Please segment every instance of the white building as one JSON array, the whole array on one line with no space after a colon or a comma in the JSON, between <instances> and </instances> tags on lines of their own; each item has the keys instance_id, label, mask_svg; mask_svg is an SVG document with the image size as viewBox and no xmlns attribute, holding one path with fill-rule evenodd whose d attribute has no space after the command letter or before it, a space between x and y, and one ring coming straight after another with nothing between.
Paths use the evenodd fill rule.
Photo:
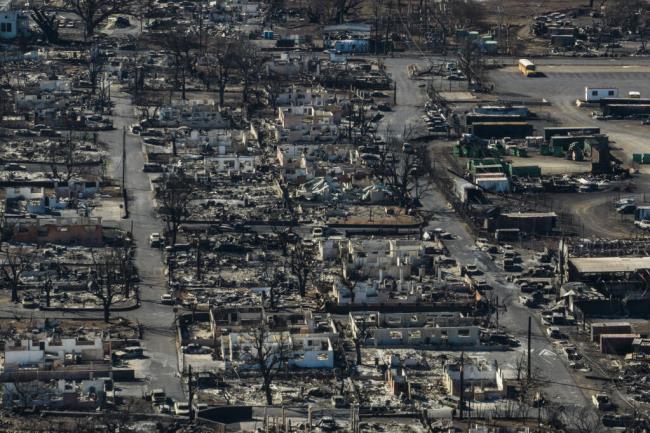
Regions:
<instances>
[{"instance_id":1,"label":"white building","mask_svg":"<svg viewBox=\"0 0 650 433\"><path fill-rule=\"evenodd\" d=\"M314 89L312 88L306 89L299 86L292 85L283 91L277 96L276 103L280 106L301 106L324 107L327 94L325 90L321 88Z\"/></svg>"},{"instance_id":2,"label":"white building","mask_svg":"<svg viewBox=\"0 0 650 433\"><path fill-rule=\"evenodd\" d=\"M204 100L192 100L188 101L175 101L171 106L167 106L160 109L158 115L158 120L163 124L178 125L182 125L198 129L224 129L230 127L230 121L223 116L214 100L202 101Z\"/></svg>"},{"instance_id":3,"label":"white building","mask_svg":"<svg viewBox=\"0 0 650 433\"><path fill-rule=\"evenodd\" d=\"M374 312L360 312L350 313L350 319L353 335L357 338L361 338L364 344L380 347L385 346L412 347L424 346L453 347L471 347L480 345L480 328L473 324L473 319L464 317L458 313L382 313Z\"/></svg>"},{"instance_id":4,"label":"white building","mask_svg":"<svg viewBox=\"0 0 650 433\"><path fill-rule=\"evenodd\" d=\"M207 157L204 159L205 171L215 171L221 173L235 172L240 173L254 173L256 170L256 157L252 155L224 154L211 157Z\"/></svg>"},{"instance_id":5,"label":"white building","mask_svg":"<svg viewBox=\"0 0 650 433\"><path fill-rule=\"evenodd\" d=\"M338 129L335 123L334 114L330 111L311 106L290 106L288 107L280 107L278 110L277 124L275 130L275 138L278 142L285 143L314 142L330 142L334 140L338 137Z\"/></svg>"},{"instance_id":6,"label":"white building","mask_svg":"<svg viewBox=\"0 0 650 433\"><path fill-rule=\"evenodd\" d=\"M67 358L79 356L82 361L104 361L106 353L102 339L98 336L91 340L85 340L74 338L65 338L57 339L53 337L49 337L41 341L23 340L14 345L8 342L5 346L5 350L4 355L5 361L4 365L5 371L16 370L23 366L38 365L43 364L49 361L65 361L67 355Z\"/></svg>"},{"instance_id":7,"label":"white building","mask_svg":"<svg viewBox=\"0 0 650 433\"><path fill-rule=\"evenodd\" d=\"M334 368L334 350L329 336L320 334L291 334L287 332L268 332L265 342L265 350L270 350L271 355L267 358L267 362L273 362L279 364L285 361L278 361L275 357L282 356L288 365L298 368ZM231 333L221 337L221 344L222 356L224 360L252 368L256 368L256 363L255 335L251 333Z\"/></svg>"},{"instance_id":8,"label":"white building","mask_svg":"<svg viewBox=\"0 0 650 433\"><path fill-rule=\"evenodd\" d=\"M605 87L593 87L585 86L585 102L596 102L604 98L614 98L619 96L619 92L617 88Z\"/></svg>"},{"instance_id":9,"label":"white building","mask_svg":"<svg viewBox=\"0 0 650 433\"><path fill-rule=\"evenodd\" d=\"M418 264L424 252L425 244L419 240L385 239L364 239L360 240L350 239L346 240L348 259L344 271L345 276L355 271L362 272L364 276L381 280L386 276L402 281L411 275L412 267Z\"/></svg>"},{"instance_id":10,"label":"white building","mask_svg":"<svg viewBox=\"0 0 650 433\"><path fill-rule=\"evenodd\" d=\"M0 39L13 39L21 35L28 33L29 29L29 16L21 11L13 9L11 0L0 0Z\"/></svg>"},{"instance_id":11,"label":"white building","mask_svg":"<svg viewBox=\"0 0 650 433\"><path fill-rule=\"evenodd\" d=\"M105 379L83 380L78 382L61 379L56 381L43 382L39 381L21 382L11 382L3 384L3 404L5 408L40 408L63 409L67 408L76 410L83 409L94 409L103 405L106 398L106 383Z\"/></svg>"}]
</instances>

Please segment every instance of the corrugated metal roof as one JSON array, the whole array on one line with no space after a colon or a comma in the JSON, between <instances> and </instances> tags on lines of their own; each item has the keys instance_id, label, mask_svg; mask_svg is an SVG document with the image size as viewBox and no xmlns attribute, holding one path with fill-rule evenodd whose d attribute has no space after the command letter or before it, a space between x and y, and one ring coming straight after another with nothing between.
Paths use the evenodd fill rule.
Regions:
<instances>
[{"instance_id":1,"label":"corrugated metal roof","mask_svg":"<svg viewBox=\"0 0 650 433\"><path fill-rule=\"evenodd\" d=\"M591 257L587 258L571 258L570 261L579 273L605 273L628 272L634 272L643 269L650 269L650 257Z\"/></svg>"}]
</instances>

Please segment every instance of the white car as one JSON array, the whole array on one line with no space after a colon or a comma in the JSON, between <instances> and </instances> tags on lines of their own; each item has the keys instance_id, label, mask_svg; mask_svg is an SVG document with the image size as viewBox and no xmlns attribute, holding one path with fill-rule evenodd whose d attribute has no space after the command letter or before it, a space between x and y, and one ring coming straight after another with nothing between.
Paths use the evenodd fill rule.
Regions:
<instances>
[{"instance_id":1,"label":"white car","mask_svg":"<svg viewBox=\"0 0 650 433\"><path fill-rule=\"evenodd\" d=\"M161 245L161 237L159 233L151 233L149 239L149 244L151 248L159 248Z\"/></svg>"},{"instance_id":2,"label":"white car","mask_svg":"<svg viewBox=\"0 0 650 433\"><path fill-rule=\"evenodd\" d=\"M190 411L189 408L189 404L186 402L175 402L173 406L173 413L177 416L188 416Z\"/></svg>"},{"instance_id":3,"label":"white car","mask_svg":"<svg viewBox=\"0 0 650 433\"><path fill-rule=\"evenodd\" d=\"M160 300L161 304L168 305L174 305L175 303L175 301L171 294L163 294L162 296L161 294Z\"/></svg>"},{"instance_id":4,"label":"white car","mask_svg":"<svg viewBox=\"0 0 650 433\"><path fill-rule=\"evenodd\" d=\"M650 220L638 220L640 221L635 221L634 224L640 229L646 230L650 229Z\"/></svg>"}]
</instances>

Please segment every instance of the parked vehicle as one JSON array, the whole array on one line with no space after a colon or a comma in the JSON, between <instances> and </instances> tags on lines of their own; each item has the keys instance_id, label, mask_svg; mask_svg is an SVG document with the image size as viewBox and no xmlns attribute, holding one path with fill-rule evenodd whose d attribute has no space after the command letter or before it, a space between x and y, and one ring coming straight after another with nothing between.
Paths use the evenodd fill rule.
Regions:
<instances>
[{"instance_id":1,"label":"parked vehicle","mask_svg":"<svg viewBox=\"0 0 650 433\"><path fill-rule=\"evenodd\" d=\"M553 326L552 326L547 329L547 335L552 338L555 339L560 339L562 338L562 334L559 327Z\"/></svg>"},{"instance_id":2,"label":"parked vehicle","mask_svg":"<svg viewBox=\"0 0 650 433\"><path fill-rule=\"evenodd\" d=\"M130 346L120 350L113 352L113 356L117 359L133 359L142 358L144 354L144 349L139 346Z\"/></svg>"},{"instance_id":3,"label":"parked vehicle","mask_svg":"<svg viewBox=\"0 0 650 433\"><path fill-rule=\"evenodd\" d=\"M173 305L175 304L175 300L172 296L171 294L163 294L162 296L161 294L160 300L161 304L168 305Z\"/></svg>"},{"instance_id":4,"label":"parked vehicle","mask_svg":"<svg viewBox=\"0 0 650 433\"><path fill-rule=\"evenodd\" d=\"M207 403L199 402L198 402L195 400L192 405L193 409L195 413L196 414L203 410L207 409L209 407Z\"/></svg>"},{"instance_id":5,"label":"parked vehicle","mask_svg":"<svg viewBox=\"0 0 650 433\"><path fill-rule=\"evenodd\" d=\"M164 171L164 169L162 165L157 163L145 163L143 166L143 172L154 173L159 173Z\"/></svg>"},{"instance_id":6,"label":"parked vehicle","mask_svg":"<svg viewBox=\"0 0 650 433\"><path fill-rule=\"evenodd\" d=\"M149 239L149 246L152 248L159 248L161 245L161 237L159 233L151 233Z\"/></svg>"},{"instance_id":7,"label":"parked vehicle","mask_svg":"<svg viewBox=\"0 0 650 433\"><path fill-rule=\"evenodd\" d=\"M26 297L22 299L21 303L23 308L27 308L31 309L38 308L39 304L32 298L28 297Z\"/></svg>"},{"instance_id":8,"label":"parked vehicle","mask_svg":"<svg viewBox=\"0 0 650 433\"><path fill-rule=\"evenodd\" d=\"M150 394L150 397L153 404L162 404L166 402L166 395L165 391L161 388L156 388L158 389L153 389Z\"/></svg>"},{"instance_id":9,"label":"parked vehicle","mask_svg":"<svg viewBox=\"0 0 650 433\"><path fill-rule=\"evenodd\" d=\"M349 407L349 405L345 397L341 395L333 395L331 399L332 406L335 408L344 408Z\"/></svg>"},{"instance_id":10,"label":"parked vehicle","mask_svg":"<svg viewBox=\"0 0 650 433\"><path fill-rule=\"evenodd\" d=\"M640 220L634 222L635 226L636 226L640 229L641 229L645 230L650 229L650 220Z\"/></svg>"},{"instance_id":11,"label":"parked vehicle","mask_svg":"<svg viewBox=\"0 0 650 433\"><path fill-rule=\"evenodd\" d=\"M186 402L175 402L173 406L173 411L174 415L179 416L189 416L190 410L189 404Z\"/></svg>"},{"instance_id":12,"label":"parked vehicle","mask_svg":"<svg viewBox=\"0 0 650 433\"><path fill-rule=\"evenodd\" d=\"M617 207L616 208L616 212L622 214L632 214L634 213L636 209L636 205L634 204L624 204Z\"/></svg>"},{"instance_id":13,"label":"parked vehicle","mask_svg":"<svg viewBox=\"0 0 650 433\"><path fill-rule=\"evenodd\" d=\"M608 410L612 410L614 407L610 399L607 394L598 393L592 396L592 402L597 409L605 411Z\"/></svg>"},{"instance_id":14,"label":"parked vehicle","mask_svg":"<svg viewBox=\"0 0 650 433\"><path fill-rule=\"evenodd\" d=\"M209 348L202 346L196 343L191 343L186 346L182 347L182 352L186 354L206 354L212 352Z\"/></svg>"}]
</instances>

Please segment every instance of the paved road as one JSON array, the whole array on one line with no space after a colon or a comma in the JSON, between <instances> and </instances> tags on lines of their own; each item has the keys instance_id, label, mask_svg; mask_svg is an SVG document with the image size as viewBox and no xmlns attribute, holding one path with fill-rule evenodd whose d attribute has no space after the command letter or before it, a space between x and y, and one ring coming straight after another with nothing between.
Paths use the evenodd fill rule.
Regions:
<instances>
[{"instance_id":1,"label":"paved road","mask_svg":"<svg viewBox=\"0 0 650 433\"><path fill-rule=\"evenodd\" d=\"M153 386L164 388L168 395L174 398L184 398L179 380L174 321L175 316L171 307L162 305L158 302L162 293L166 292L166 283L162 271L162 260L159 250L148 248L148 235L153 232L160 232L161 224L154 210L149 178L147 174L142 172L144 158L139 138L133 136L127 133L126 140L126 186L130 198L129 207L129 219L133 224L134 239L137 246L135 259L142 282L140 283L142 306L136 310L121 315L133 320L137 320L144 325L144 343L149 359L143 365L148 382ZM112 89L113 100L115 104L113 120L116 129L102 134L100 138L108 143L111 160L110 170L113 177L121 179L122 169L122 127L127 127L136 121L129 96L121 92L116 85Z\"/></svg>"},{"instance_id":2,"label":"paved road","mask_svg":"<svg viewBox=\"0 0 650 433\"><path fill-rule=\"evenodd\" d=\"M455 212L450 210L444 197L435 187L421 199L426 210L434 211L434 218L429 225L429 229L440 228L454 235L454 240L444 242L451 254L460 264L475 264L484 272L487 280L494 288L494 295L499 296L499 301L505 308L500 317L500 324L522 341L522 346L516 350L505 352L489 352L484 355L503 364L516 365L518 359L525 355L528 319L531 311L518 303L518 292L512 284L506 282L506 274L500 270L489 255L476 249L473 237ZM560 404L582 406L589 405L588 397L577 387L568 369L567 362L551 349L551 342L546 337L543 328L533 319L532 326L531 353L533 370L538 369L544 379L558 383L545 386L544 391L549 399ZM424 101L424 90L418 86L419 81L408 80L406 66L416 60L401 57L400 59L387 59L385 63L393 78L397 82L398 96L398 105L383 121L403 124L416 119L421 115ZM432 150L435 156L435 144L432 144Z\"/></svg>"}]
</instances>

